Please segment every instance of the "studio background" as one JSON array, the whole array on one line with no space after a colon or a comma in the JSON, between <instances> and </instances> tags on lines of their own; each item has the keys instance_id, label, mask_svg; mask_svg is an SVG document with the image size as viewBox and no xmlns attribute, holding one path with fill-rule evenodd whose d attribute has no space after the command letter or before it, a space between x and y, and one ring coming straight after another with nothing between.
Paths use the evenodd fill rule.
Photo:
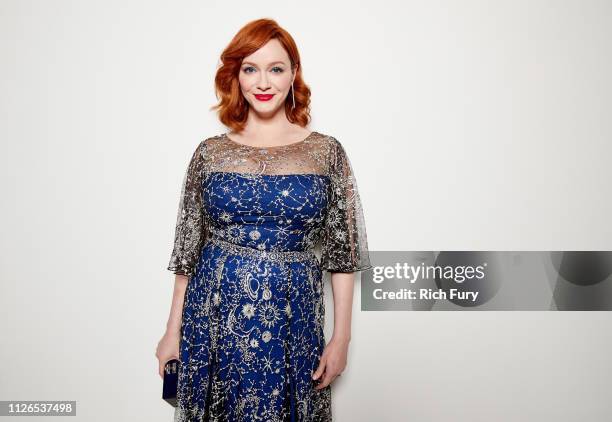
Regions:
<instances>
[{"instance_id":1,"label":"studio background","mask_svg":"<svg viewBox=\"0 0 612 422\"><path fill-rule=\"evenodd\" d=\"M66 1L0 0L0 114L2 206L1 273L2 330L0 400L77 400L77 421L171 420L172 408L162 400L155 350L168 316L175 275L165 269L171 252L181 182L190 156L201 139L227 131L209 109L216 101L212 83L220 54L237 30L253 18L273 17L294 36L301 53L304 79L312 90L312 130L335 136L345 147L353 165L363 203L369 243L371 250L611 250L610 200L612 4L605 1L478 1L330 2ZM331 389L336 421L604 421L612 418L609 400L612 314L604 312L361 312L357 280L348 368ZM333 329L333 303L327 284L327 339Z\"/></svg>"}]
</instances>

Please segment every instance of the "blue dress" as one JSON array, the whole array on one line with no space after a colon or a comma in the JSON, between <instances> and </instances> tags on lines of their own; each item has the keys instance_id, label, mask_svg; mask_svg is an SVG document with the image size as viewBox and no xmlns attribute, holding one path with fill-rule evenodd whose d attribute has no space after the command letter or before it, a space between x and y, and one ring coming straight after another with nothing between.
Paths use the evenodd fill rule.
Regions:
<instances>
[{"instance_id":1,"label":"blue dress","mask_svg":"<svg viewBox=\"0 0 612 422\"><path fill-rule=\"evenodd\" d=\"M371 268L369 258L363 213L354 175L345 150L336 138L316 132L301 141L277 147L254 147L235 142L224 134L205 139L197 147L189 163L182 186L173 248L168 269L189 277L182 315L176 421L331 421L331 385L318 391L312 377L325 346L324 327L325 320L323 272L354 272ZM320 246L320 259L315 251Z\"/></svg>"}]
</instances>

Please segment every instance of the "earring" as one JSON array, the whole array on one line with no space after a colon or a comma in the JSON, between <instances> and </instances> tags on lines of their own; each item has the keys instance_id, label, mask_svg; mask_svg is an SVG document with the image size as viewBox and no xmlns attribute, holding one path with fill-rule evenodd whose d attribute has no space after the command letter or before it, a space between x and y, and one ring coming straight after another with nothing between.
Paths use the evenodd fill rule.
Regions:
<instances>
[{"instance_id":1,"label":"earring","mask_svg":"<svg viewBox=\"0 0 612 422\"><path fill-rule=\"evenodd\" d=\"M292 98L293 104L292 109L296 108L295 107L295 99L294 94L293 81L291 87L292 94Z\"/></svg>"}]
</instances>

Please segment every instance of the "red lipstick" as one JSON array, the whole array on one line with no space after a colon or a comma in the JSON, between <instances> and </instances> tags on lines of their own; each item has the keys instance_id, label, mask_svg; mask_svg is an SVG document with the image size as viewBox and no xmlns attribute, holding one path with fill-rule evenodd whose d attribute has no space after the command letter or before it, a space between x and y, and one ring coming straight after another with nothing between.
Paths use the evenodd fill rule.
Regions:
<instances>
[{"instance_id":1,"label":"red lipstick","mask_svg":"<svg viewBox=\"0 0 612 422\"><path fill-rule=\"evenodd\" d=\"M274 95L275 94L254 94L255 98L261 101L267 101L271 99Z\"/></svg>"}]
</instances>

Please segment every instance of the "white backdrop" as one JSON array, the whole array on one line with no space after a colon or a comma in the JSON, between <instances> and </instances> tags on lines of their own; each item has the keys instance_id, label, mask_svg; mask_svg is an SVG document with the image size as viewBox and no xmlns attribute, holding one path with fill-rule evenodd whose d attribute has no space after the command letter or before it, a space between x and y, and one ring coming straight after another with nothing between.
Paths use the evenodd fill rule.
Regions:
<instances>
[{"instance_id":1,"label":"white backdrop","mask_svg":"<svg viewBox=\"0 0 612 422\"><path fill-rule=\"evenodd\" d=\"M2 330L0 400L77 400L77 421L171 421L172 408L162 400L155 350L168 316L174 276L165 269L170 255L181 181L190 156L200 140L226 131L209 109L215 102L213 80L220 53L238 29L252 19L273 17L294 36L301 52L305 82L312 88L313 130L335 136L345 145L358 179L371 250L606 250L612 247L610 182L612 5L605 1L561 1L309 2L119 1L50 1L0 0L0 116L2 205L1 274ZM334 418L338 421L471 421L604 421L612 418L609 400L612 314L597 312L361 312L357 285L348 369L333 385ZM331 336L333 308L328 291L327 334Z\"/></svg>"}]
</instances>

